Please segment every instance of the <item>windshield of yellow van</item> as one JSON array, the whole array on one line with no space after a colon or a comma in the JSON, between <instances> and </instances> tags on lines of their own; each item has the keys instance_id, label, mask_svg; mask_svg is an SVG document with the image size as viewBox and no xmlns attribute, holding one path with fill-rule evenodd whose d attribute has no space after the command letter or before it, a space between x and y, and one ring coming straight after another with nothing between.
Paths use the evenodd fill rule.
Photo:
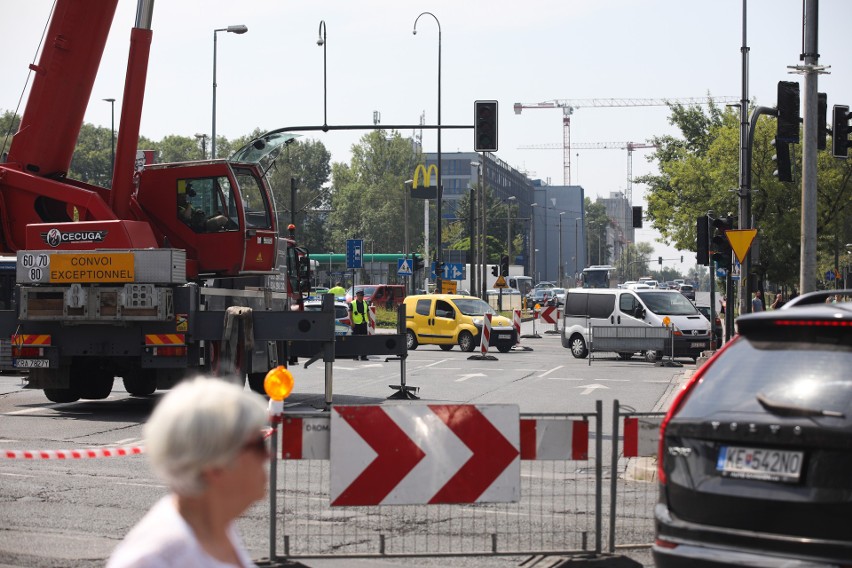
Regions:
<instances>
[{"instance_id":1,"label":"windshield of yellow van","mask_svg":"<svg viewBox=\"0 0 852 568\"><path fill-rule=\"evenodd\" d=\"M489 313L496 316L496 312L487 303L480 299L472 299L456 299L454 302L462 314L469 316L481 316Z\"/></svg>"}]
</instances>

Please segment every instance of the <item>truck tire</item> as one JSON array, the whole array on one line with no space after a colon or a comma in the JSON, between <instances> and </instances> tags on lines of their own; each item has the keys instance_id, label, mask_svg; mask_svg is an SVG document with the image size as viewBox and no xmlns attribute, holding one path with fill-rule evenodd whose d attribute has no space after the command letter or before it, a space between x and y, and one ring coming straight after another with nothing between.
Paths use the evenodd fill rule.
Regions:
<instances>
[{"instance_id":1,"label":"truck tire","mask_svg":"<svg viewBox=\"0 0 852 568\"><path fill-rule=\"evenodd\" d=\"M47 388L43 390L46 398L52 402L57 403L68 403L75 402L80 399L80 397L76 390L71 388Z\"/></svg>"},{"instance_id":2,"label":"truck tire","mask_svg":"<svg viewBox=\"0 0 852 568\"><path fill-rule=\"evenodd\" d=\"M123 384L126 391L133 396L148 396L154 393L156 389L156 378L154 369L139 369L131 373L127 373L127 376L123 377Z\"/></svg>"}]
</instances>

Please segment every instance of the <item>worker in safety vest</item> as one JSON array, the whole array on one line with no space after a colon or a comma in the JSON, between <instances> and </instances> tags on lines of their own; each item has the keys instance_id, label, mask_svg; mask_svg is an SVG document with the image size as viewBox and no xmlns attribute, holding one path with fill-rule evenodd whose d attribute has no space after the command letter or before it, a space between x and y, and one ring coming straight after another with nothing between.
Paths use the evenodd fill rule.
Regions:
<instances>
[{"instance_id":1,"label":"worker in safety vest","mask_svg":"<svg viewBox=\"0 0 852 568\"><path fill-rule=\"evenodd\" d=\"M355 299L349 305L349 313L352 331L353 335L367 335L368 317L368 313L369 307L367 303L364 299L364 293L363 289L359 289L356 293ZM368 360L367 356L356 356L355 360Z\"/></svg>"}]
</instances>

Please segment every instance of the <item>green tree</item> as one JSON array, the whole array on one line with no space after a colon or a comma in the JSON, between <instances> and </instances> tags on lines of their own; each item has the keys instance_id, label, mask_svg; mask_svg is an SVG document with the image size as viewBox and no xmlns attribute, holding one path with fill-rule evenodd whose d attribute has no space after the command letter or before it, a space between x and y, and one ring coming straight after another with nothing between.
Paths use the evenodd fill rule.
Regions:
<instances>
[{"instance_id":1,"label":"green tree","mask_svg":"<svg viewBox=\"0 0 852 568\"><path fill-rule=\"evenodd\" d=\"M11 111L4 111L2 115L0 115L0 156L8 152L12 137L17 130L20 123L20 117Z\"/></svg>"},{"instance_id":2,"label":"green tree","mask_svg":"<svg viewBox=\"0 0 852 568\"><path fill-rule=\"evenodd\" d=\"M607 214L605 204L599 199L594 202L587 196L584 201L585 215L585 230L587 249L588 265L604 265L609 263L611 245L606 244L607 229L613 225Z\"/></svg>"},{"instance_id":3,"label":"green tree","mask_svg":"<svg viewBox=\"0 0 852 568\"><path fill-rule=\"evenodd\" d=\"M411 140L403 137L396 131L377 130L366 134L353 146L351 163L333 163L332 170L331 210L326 227L332 238L327 242L331 250L344 250L346 239L359 238L373 243L372 251L381 252L401 252L404 245L404 225L403 221L405 180L409 179L420 158ZM409 206L409 222L412 247L423 238L416 228L422 225L422 215L416 201L410 201Z\"/></svg>"},{"instance_id":4,"label":"green tree","mask_svg":"<svg viewBox=\"0 0 852 568\"><path fill-rule=\"evenodd\" d=\"M739 203L735 188L739 188L739 118L737 109L720 109L712 104L707 107L672 105L670 123L680 128L681 136L663 136L652 139L658 148L650 159L658 163L659 173L640 177L635 182L647 184L647 218L665 240L681 250L696 250L696 218L712 210L717 216L737 214ZM769 116L758 119L752 151L751 183L752 215L760 239L759 256L753 259L757 273L771 281L794 286L798 283L801 200L800 146L792 145L794 183L781 183L773 174L776 167L772 157L776 152L772 143L777 121ZM840 247L831 243L848 243L852 235L849 218L852 211L851 167L847 162L833 159L828 152L820 152L818 159L818 251L820 268L830 263L832 254Z\"/></svg>"}]
</instances>

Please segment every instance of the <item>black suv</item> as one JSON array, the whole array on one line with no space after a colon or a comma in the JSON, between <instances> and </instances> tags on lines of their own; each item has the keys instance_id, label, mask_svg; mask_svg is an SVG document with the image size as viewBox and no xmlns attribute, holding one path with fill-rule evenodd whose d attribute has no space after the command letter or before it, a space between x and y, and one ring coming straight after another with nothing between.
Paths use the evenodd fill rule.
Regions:
<instances>
[{"instance_id":1,"label":"black suv","mask_svg":"<svg viewBox=\"0 0 852 568\"><path fill-rule=\"evenodd\" d=\"M745 565L754 567L838 565L849 566L852 559L852 311L852 301L823 303L747 315L736 319L739 334L699 369L675 400L661 426L658 462L660 494L655 510L656 536L653 551L656 567Z\"/></svg>"}]
</instances>

